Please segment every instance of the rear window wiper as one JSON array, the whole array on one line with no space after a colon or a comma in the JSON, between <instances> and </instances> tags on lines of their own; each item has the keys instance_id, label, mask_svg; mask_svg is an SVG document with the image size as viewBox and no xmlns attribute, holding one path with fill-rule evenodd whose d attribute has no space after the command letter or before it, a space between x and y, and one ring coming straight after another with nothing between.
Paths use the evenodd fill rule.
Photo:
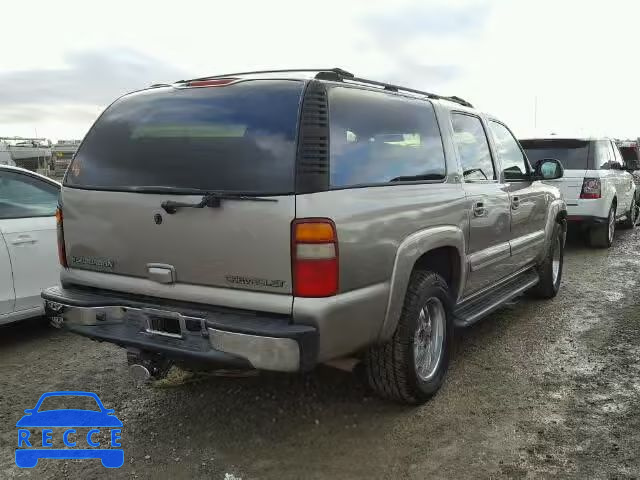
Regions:
<instances>
[{"instance_id":1,"label":"rear window wiper","mask_svg":"<svg viewBox=\"0 0 640 480\"><path fill-rule=\"evenodd\" d=\"M179 201L167 200L162 202L161 207L169 214L175 214L179 208L202 208L206 207L215 208L220 208L222 200L252 201L261 202L277 202L278 200L274 198L267 198L253 195L225 193L217 193L213 192L204 194L200 202L196 203L180 202Z\"/></svg>"}]
</instances>

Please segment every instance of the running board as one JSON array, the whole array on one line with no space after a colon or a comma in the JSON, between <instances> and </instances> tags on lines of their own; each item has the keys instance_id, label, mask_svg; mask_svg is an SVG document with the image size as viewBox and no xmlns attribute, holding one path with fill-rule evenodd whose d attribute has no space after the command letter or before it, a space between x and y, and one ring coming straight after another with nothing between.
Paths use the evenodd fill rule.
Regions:
<instances>
[{"instance_id":1,"label":"running board","mask_svg":"<svg viewBox=\"0 0 640 480\"><path fill-rule=\"evenodd\" d=\"M531 269L501 284L494 289L476 298L464 301L455 308L454 313L454 323L456 327L466 327L472 325L510 300L537 284L539 280L538 274L535 270Z\"/></svg>"}]
</instances>

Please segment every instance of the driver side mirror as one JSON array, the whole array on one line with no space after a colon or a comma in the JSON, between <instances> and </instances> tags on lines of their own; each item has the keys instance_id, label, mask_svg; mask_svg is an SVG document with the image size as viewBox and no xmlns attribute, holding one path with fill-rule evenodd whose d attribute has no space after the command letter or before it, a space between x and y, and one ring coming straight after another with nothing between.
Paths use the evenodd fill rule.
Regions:
<instances>
[{"instance_id":1,"label":"driver side mirror","mask_svg":"<svg viewBox=\"0 0 640 480\"><path fill-rule=\"evenodd\" d=\"M555 159L544 159L537 162L535 166L535 176L537 180L552 180L561 178L564 174L564 170L561 162Z\"/></svg>"}]
</instances>

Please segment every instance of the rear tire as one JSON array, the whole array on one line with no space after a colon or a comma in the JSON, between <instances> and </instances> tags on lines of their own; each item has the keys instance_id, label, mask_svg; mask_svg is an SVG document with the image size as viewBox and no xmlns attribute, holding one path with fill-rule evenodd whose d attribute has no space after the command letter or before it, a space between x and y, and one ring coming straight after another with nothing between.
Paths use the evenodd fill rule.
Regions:
<instances>
[{"instance_id":1,"label":"rear tire","mask_svg":"<svg viewBox=\"0 0 640 480\"><path fill-rule=\"evenodd\" d=\"M624 222L622 222L621 226L626 229L634 229L636 225L638 212L636 200L635 195L634 196L629 210L626 214L626 218Z\"/></svg>"},{"instance_id":2,"label":"rear tire","mask_svg":"<svg viewBox=\"0 0 640 480\"><path fill-rule=\"evenodd\" d=\"M543 261L538 266L539 283L528 291L527 293L533 297L543 299L550 299L555 297L559 291L562 277L566 228L566 223L555 225L548 251Z\"/></svg>"},{"instance_id":3,"label":"rear tire","mask_svg":"<svg viewBox=\"0 0 640 480\"><path fill-rule=\"evenodd\" d=\"M399 323L391 339L384 343L370 347L365 357L364 364L367 381L371 388L381 397L405 404L420 404L425 402L437 392L444 380L448 367L453 331L451 301L448 286L442 277L430 271L414 271L411 277Z\"/></svg>"},{"instance_id":4,"label":"rear tire","mask_svg":"<svg viewBox=\"0 0 640 480\"><path fill-rule=\"evenodd\" d=\"M589 232L589 242L590 246L598 248L610 248L612 244L615 231L616 222L615 221L616 206L614 202L611 207L608 215L607 224L603 225L599 225L591 228Z\"/></svg>"}]
</instances>

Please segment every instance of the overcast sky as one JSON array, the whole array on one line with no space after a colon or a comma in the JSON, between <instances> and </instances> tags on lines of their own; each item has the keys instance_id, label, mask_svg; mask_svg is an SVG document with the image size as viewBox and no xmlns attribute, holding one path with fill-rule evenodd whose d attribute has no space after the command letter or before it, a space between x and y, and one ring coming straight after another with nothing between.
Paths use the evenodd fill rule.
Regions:
<instances>
[{"instance_id":1,"label":"overcast sky","mask_svg":"<svg viewBox=\"0 0 640 480\"><path fill-rule=\"evenodd\" d=\"M82 137L100 112L118 95L151 84L210 74L269 68L338 66L364 76L464 98L505 120L520 137L534 132L534 104L537 96L537 130L544 133L584 131L619 136L640 137L640 2L633 0L581 1L557 0L470 0L460 1L394 0L328 0L309 2L289 0L173 1L111 0L107 2L60 0L37 2L25 0L3 2L1 10L0 47L0 135L47 136L54 139Z\"/></svg>"}]
</instances>

